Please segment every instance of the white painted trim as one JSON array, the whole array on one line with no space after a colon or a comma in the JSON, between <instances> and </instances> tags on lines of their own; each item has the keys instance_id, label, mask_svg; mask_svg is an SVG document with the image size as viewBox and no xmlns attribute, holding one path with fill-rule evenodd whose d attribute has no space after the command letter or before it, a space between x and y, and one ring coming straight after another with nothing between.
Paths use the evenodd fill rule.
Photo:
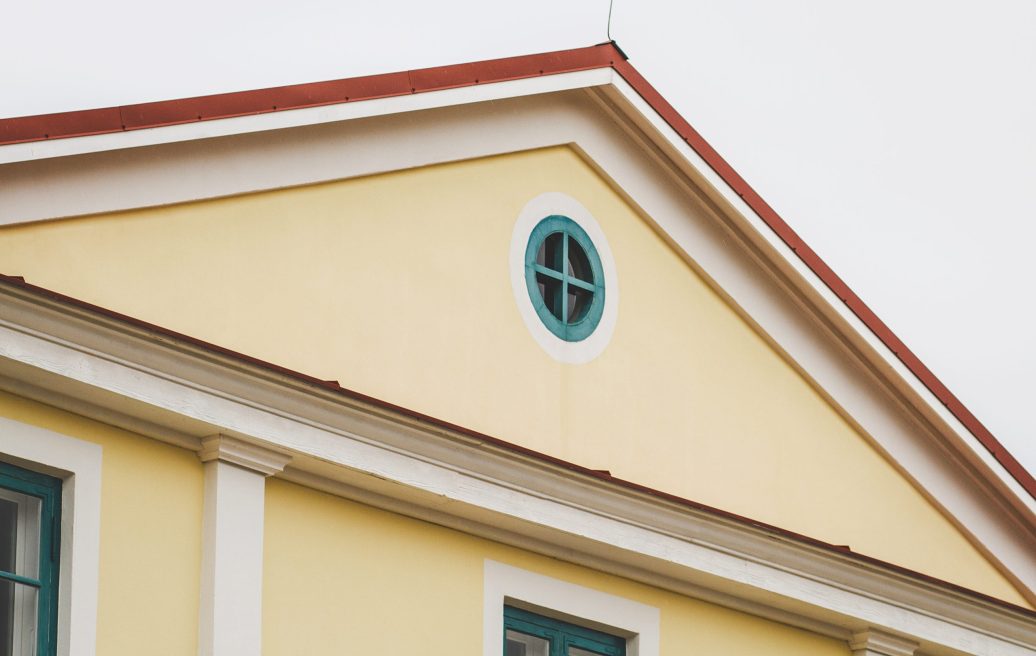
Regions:
<instances>
[{"instance_id":1,"label":"white painted trim","mask_svg":"<svg viewBox=\"0 0 1036 656\"><path fill-rule=\"evenodd\" d=\"M39 467L40 472L63 478L62 493L61 551L59 571L58 602L58 654L62 656L89 656L95 654L98 585L99 575L102 449L99 445L52 432L45 429L0 417L0 452Z\"/></svg>"},{"instance_id":2,"label":"white painted trim","mask_svg":"<svg viewBox=\"0 0 1036 656\"><path fill-rule=\"evenodd\" d=\"M258 656L261 652L265 482L266 474L217 459L207 461L204 467L205 485L203 519L201 590L199 621L199 655L204 656Z\"/></svg>"},{"instance_id":3,"label":"white painted trim","mask_svg":"<svg viewBox=\"0 0 1036 656\"><path fill-rule=\"evenodd\" d=\"M619 301L619 283L613 255L603 230L589 211L575 199L561 192L545 192L531 199L522 209L513 228L509 254L509 266L512 289L521 317L537 344L557 361L570 364L583 364L591 361L604 351L611 339L617 321ZM540 221L550 215L562 215L571 219L587 233L597 250L604 274L605 304L598 326L587 338L578 342L569 342L559 338L548 329L538 315L529 296L525 268L525 256L531 234Z\"/></svg>"},{"instance_id":4,"label":"white painted trim","mask_svg":"<svg viewBox=\"0 0 1036 656\"><path fill-rule=\"evenodd\" d=\"M609 83L615 75L610 67L549 75L391 97L222 119L97 135L31 142L0 146L0 164L156 145L335 122L515 97L589 87Z\"/></svg>"},{"instance_id":5,"label":"white painted trim","mask_svg":"<svg viewBox=\"0 0 1036 656\"><path fill-rule=\"evenodd\" d=\"M551 96L530 96L491 103L472 103L421 112L422 121L416 122L389 115L311 125L299 129L239 134L223 139L202 139L156 147L94 153L87 157L50 158L0 168L0 225L159 205L287 187L389 171L572 142L588 106L583 90Z\"/></svg>"},{"instance_id":6,"label":"white painted trim","mask_svg":"<svg viewBox=\"0 0 1036 656\"><path fill-rule=\"evenodd\" d=\"M635 601L486 559L484 563L483 622L483 656L499 656L503 632L504 604L515 605L559 619L627 638L627 656L659 656L660 632L660 614L658 609Z\"/></svg>"},{"instance_id":7,"label":"white painted trim","mask_svg":"<svg viewBox=\"0 0 1036 656\"><path fill-rule=\"evenodd\" d=\"M206 463L217 460L233 464L246 469L252 470L265 476L269 476L282 471L291 460L290 456L224 435L217 434L203 438L198 454L201 461Z\"/></svg>"},{"instance_id":8,"label":"white painted trim","mask_svg":"<svg viewBox=\"0 0 1036 656\"><path fill-rule=\"evenodd\" d=\"M33 379L69 397L92 396L122 414L136 416L159 425L202 426L206 434L220 433L295 455L294 467L394 501L418 515L445 516L511 536L525 547L564 554L567 559L593 558L628 577L739 608L758 608L760 613L796 618L846 634L875 626L922 644L929 655L959 656L958 652L994 656L1030 656L1036 648L1036 626L1032 613L997 603L750 524L625 488L526 456L482 440L313 385L111 319L64 306L0 284L0 375Z\"/></svg>"},{"instance_id":9,"label":"white painted trim","mask_svg":"<svg viewBox=\"0 0 1036 656\"><path fill-rule=\"evenodd\" d=\"M853 652L853 656L913 656L919 647L918 643L875 629L868 630L854 634L849 641L849 647Z\"/></svg>"}]
</instances>

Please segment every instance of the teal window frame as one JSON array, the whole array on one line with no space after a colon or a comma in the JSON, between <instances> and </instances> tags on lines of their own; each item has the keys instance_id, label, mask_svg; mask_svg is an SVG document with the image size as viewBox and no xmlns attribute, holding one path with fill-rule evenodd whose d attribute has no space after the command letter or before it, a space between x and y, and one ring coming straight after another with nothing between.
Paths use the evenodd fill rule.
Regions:
<instances>
[{"instance_id":1,"label":"teal window frame","mask_svg":"<svg viewBox=\"0 0 1036 656\"><path fill-rule=\"evenodd\" d=\"M0 487L41 499L38 569L38 578L30 578L0 569L0 579L35 588L37 592L37 631L36 656L54 656L57 647L58 585L62 483L61 479L0 462Z\"/></svg>"},{"instance_id":2,"label":"teal window frame","mask_svg":"<svg viewBox=\"0 0 1036 656\"><path fill-rule=\"evenodd\" d=\"M550 656L568 656L570 647L574 647L605 656L626 656L626 638L609 634L538 614L512 606L504 606L504 628L503 649L506 656L506 632L510 630L544 639L550 643Z\"/></svg>"},{"instance_id":3,"label":"teal window frame","mask_svg":"<svg viewBox=\"0 0 1036 656\"><path fill-rule=\"evenodd\" d=\"M570 342L582 341L591 335L597 327L603 315L605 300L604 272L600 257L590 237L581 226L569 217L561 215L550 215L541 220L532 231L527 244L525 256L525 269L528 292L534 308L541 321L558 338ZM562 251L560 261L551 266L537 263L537 256L541 247L549 236L558 233L562 235ZM568 293L571 286L591 295L588 309L571 323L557 317L568 317ZM592 280L588 281L568 272L567 265L572 242L576 243L586 256ZM539 277L550 278L559 288L558 302L562 306L552 311L539 288Z\"/></svg>"}]
</instances>

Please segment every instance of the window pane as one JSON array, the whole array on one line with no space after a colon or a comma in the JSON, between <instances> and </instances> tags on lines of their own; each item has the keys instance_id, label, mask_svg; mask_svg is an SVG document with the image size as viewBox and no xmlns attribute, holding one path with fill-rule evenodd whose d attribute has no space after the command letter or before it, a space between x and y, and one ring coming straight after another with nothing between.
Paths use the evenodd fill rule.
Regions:
<instances>
[{"instance_id":1,"label":"window pane","mask_svg":"<svg viewBox=\"0 0 1036 656\"><path fill-rule=\"evenodd\" d=\"M587 650L572 646L570 646L568 652L568 656L601 656L596 652L587 651Z\"/></svg>"},{"instance_id":2,"label":"window pane","mask_svg":"<svg viewBox=\"0 0 1036 656\"><path fill-rule=\"evenodd\" d=\"M568 315L566 319L567 323L572 324L582 320L586 315L589 309L593 299L593 293L578 287L572 286L568 286Z\"/></svg>"},{"instance_id":3,"label":"window pane","mask_svg":"<svg viewBox=\"0 0 1036 656\"><path fill-rule=\"evenodd\" d=\"M592 269L588 257L580 244L575 239L570 237L569 240L569 258L567 264L567 273L581 280L592 283L594 282Z\"/></svg>"},{"instance_id":4,"label":"window pane","mask_svg":"<svg viewBox=\"0 0 1036 656\"><path fill-rule=\"evenodd\" d=\"M542 274L537 274L537 281L540 293L547 308L557 319L562 320L562 304L561 300L562 282Z\"/></svg>"},{"instance_id":5,"label":"window pane","mask_svg":"<svg viewBox=\"0 0 1036 656\"><path fill-rule=\"evenodd\" d=\"M563 261L563 243L564 237L563 233L555 232L546 237L538 250L537 255L536 262L541 265L560 272L564 269Z\"/></svg>"},{"instance_id":6,"label":"window pane","mask_svg":"<svg viewBox=\"0 0 1036 656\"><path fill-rule=\"evenodd\" d=\"M33 587L0 579L0 654L14 656L31 656L35 654L37 638L37 590Z\"/></svg>"},{"instance_id":7,"label":"window pane","mask_svg":"<svg viewBox=\"0 0 1036 656\"><path fill-rule=\"evenodd\" d=\"M548 640L538 637L525 634L509 629L505 632L506 642L505 656L549 656L550 644Z\"/></svg>"},{"instance_id":8,"label":"window pane","mask_svg":"<svg viewBox=\"0 0 1036 656\"><path fill-rule=\"evenodd\" d=\"M12 490L0 488L0 570L35 579L39 577L38 568L41 502L39 498L23 494Z\"/></svg>"}]
</instances>

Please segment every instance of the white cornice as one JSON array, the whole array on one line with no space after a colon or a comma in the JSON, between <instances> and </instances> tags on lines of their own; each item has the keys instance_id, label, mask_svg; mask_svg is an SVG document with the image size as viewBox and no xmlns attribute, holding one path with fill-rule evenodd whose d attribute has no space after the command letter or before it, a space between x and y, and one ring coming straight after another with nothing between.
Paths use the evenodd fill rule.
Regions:
<instances>
[{"instance_id":1,"label":"white cornice","mask_svg":"<svg viewBox=\"0 0 1036 656\"><path fill-rule=\"evenodd\" d=\"M916 642L904 639L889 633L873 629L853 634L849 642L849 646L855 656L913 656L920 646Z\"/></svg>"},{"instance_id":2,"label":"white cornice","mask_svg":"<svg viewBox=\"0 0 1036 656\"><path fill-rule=\"evenodd\" d=\"M268 476L281 472L291 460L291 456L246 441L223 435L218 434L205 437L201 441L201 448L197 453L202 462L217 460L230 463Z\"/></svg>"},{"instance_id":3,"label":"white cornice","mask_svg":"<svg viewBox=\"0 0 1036 656\"><path fill-rule=\"evenodd\" d=\"M131 416L142 426L155 425L186 431L196 439L218 434L294 456L289 471L334 483L345 496L380 498L435 522L467 524L473 531L515 536L522 546L581 560L614 563L627 576L754 612L841 636L874 628L920 644L925 654L956 656L961 653L1019 656L1036 652L1036 615L892 568L697 507L590 476L472 435L339 393L317 384L34 294L22 288L0 285L0 373L110 411L112 417Z\"/></svg>"}]
</instances>

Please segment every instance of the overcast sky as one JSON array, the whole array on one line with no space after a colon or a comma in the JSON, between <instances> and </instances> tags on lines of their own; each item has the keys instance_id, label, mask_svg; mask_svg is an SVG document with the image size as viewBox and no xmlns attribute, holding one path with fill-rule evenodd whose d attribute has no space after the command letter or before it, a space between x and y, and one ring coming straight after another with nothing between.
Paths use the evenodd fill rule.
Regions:
<instances>
[{"instance_id":1,"label":"overcast sky","mask_svg":"<svg viewBox=\"0 0 1036 656\"><path fill-rule=\"evenodd\" d=\"M1036 264L1031 254L1036 237L1036 6L1033 0L813 2L736 1L658 2L616 0L611 33L639 69L1029 469L1036 472L1036 345ZM11 3L4 10L4 37L0 41L0 118L306 82L590 45L606 40L607 0L492 2L181 1L173 5L110 0Z\"/></svg>"}]
</instances>

